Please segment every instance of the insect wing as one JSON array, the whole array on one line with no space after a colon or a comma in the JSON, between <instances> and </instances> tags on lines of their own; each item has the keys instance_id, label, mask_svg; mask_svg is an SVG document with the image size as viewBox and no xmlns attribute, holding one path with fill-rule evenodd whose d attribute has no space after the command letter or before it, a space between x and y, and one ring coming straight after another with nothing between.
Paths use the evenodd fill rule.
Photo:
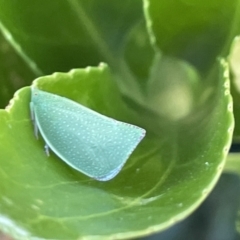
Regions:
<instances>
[{"instance_id":1,"label":"insect wing","mask_svg":"<svg viewBox=\"0 0 240 240\"><path fill-rule=\"evenodd\" d=\"M145 135L145 130L136 126L121 122L115 120L102 115L75 102L63 97L36 89L32 91L32 106L34 113L36 123L45 141L52 151L73 168L91 177L101 181L106 181L112 179L121 169L130 155Z\"/></svg>"}]
</instances>

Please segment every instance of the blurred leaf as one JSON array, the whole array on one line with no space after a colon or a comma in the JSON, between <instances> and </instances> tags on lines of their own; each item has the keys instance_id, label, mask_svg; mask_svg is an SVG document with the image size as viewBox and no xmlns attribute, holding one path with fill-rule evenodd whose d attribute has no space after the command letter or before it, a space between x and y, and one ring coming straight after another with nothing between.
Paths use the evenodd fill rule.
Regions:
<instances>
[{"instance_id":1,"label":"blurred leaf","mask_svg":"<svg viewBox=\"0 0 240 240\"><path fill-rule=\"evenodd\" d=\"M147 94L148 92L147 100L148 106L157 114L168 118L172 120L178 120L183 118L191 114L194 109L197 108L197 102L200 98L200 94L203 92L200 86L200 78L197 73L195 69L185 62L181 61L181 60L159 55L158 59L156 56L149 77L147 87Z\"/></svg>"},{"instance_id":2,"label":"blurred leaf","mask_svg":"<svg viewBox=\"0 0 240 240\"><path fill-rule=\"evenodd\" d=\"M25 59L36 74L41 75L50 74L56 71L68 71L74 68L90 66L95 66L104 61L108 63L118 77L117 79L123 93L130 96L140 102L142 96L136 81L121 58L125 39L132 27L136 25L139 21L143 19L142 2L135 0L126 0L124 3L117 0L108 1L108 0L99 1L95 0L82 1L84 0L73 0L63 1L53 0L49 1L45 0L35 0L34 2L29 0L24 0L20 2L16 0L8 1L0 0L0 28L3 32L5 36L12 44L21 56Z\"/></svg>"},{"instance_id":3,"label":"blurred leaf","mask_svg":"<svg viewBox=\"0 0 240 240\"><path fill-rule=\"evenodd\" d=\"M240 92L240 38L236 37L233 42L232 45L229 57L229 60L232 72L231 83L231 92L233 97L234 103L233 108L234 106L234 116L236 124L234 131L234 142L239 142L240 140Z\"/></svg>"},{"instance_id":4,"label":"blurred leaf","mask_svg":"<svg viewBox=\"0 0 240 240\"><path fill-rule=\"evenodd\" d=\"M56 73L50 76L39 78L35 83L40 88L69 98L113 118L143 126L147 129L147 136L132 155L124 168L117 177L108 182L98 182L87 177L70 168L53 154L48 159L43 149L44 143L35 139L29 114L30 88L23 88L17 92L11 106L7 110L0 110L0 144L0 166L0 229L18 239L24 238L33 239L37 238L52 239L73 239L99 237L106 239L127 239L163 230L189 215L206 197L212 190L222 171L231 140L233 127L232 105L229 89L227 65L222 60L221 64L211 76L216 84L212 96L205 99L205 104L212 107L205 107L198 115L194 111L193 116L179 120L165 121L164 117L151 120L158 121L161 127L151 130L151 126L145 124L144 120L136 113L131 112L123 103L108 68L104 65L94 68L74 70L68 73Z\"/></svg>"},{"instance_id":5,"label":"blurred leaf","mask_svg":"<svg viewBox=\"0 0 240 240\"><path fill-rule=\"evenodd\" d=\"M142 18L141 4L137 1L128 0L123 3L116 0L110 1L104 0L100 2L95 0L84 1L80 0L73 0L63 1L53 0L49 1L45 0L35 0L34 2L29 0L24 0L20 2L16 0L8 1L0 0L0 10L1 28L6 36L13 45L33 62L36 64L35 68L37 72L47 74L57 71L67 71L75 67L84 67L90 65L96 65L103 60L113 64L117 59L116 55L121 48L126 34L137 21Z\"/></svg>"},{"instance_id":6,"label":"blurred leaf","mask_svg":"<svg viewBox=\"0 0 240 240\"><path fill-rule=\"evenodd\" d=\"M239 69L240 63L240 37L236 37L233 42L231 48L229 56L229 60L231 69L234 76L233 80L234 86L236 89L236 91L240 93L240 67Z\"/></svg>"},{"instance_id":7,"label":"blurred leaf","mask_svg":"<svg viewBox=\"0 0 240 240\"><path fill-rule=\"evenodd\" d=\"M224 168L224 172L227 172L237 174L240 176L240 153L229 153L227 159L226 164Z\"/></svg>"},{"instance_id":8,"label":"blurred leaf","mask_svg":"<svg viewBox=\"0 0 240 240\"><path fill-rule=\"evenodd\" d=\"M231 84L231 93L233 97L234 101L233 110L234 108L234 113L235 123L234 136L233 141L237 143L238 142L239 144L240 140L240 96L239 92L237 92L233 82Z\"/></svg>"},{"instance_id":9,"label":"blurred leaf","mask_svg":"<svg viewBox=\"0 0 240 240\"><path fill-rule=\"evenodd\" d=\"M233 39L240 31L240 4L239 0L222 0L224 1L213 0L209 1L205 0L198 0L194 1L188 0L177 0L173 1L163 0L144 0L146 16L148 20L148 25L152 40L160 49L164 54L183 59L189 62L193 65L204 75L212 68L218 56L227 56L231 44Z\"/></svg>"},{"instance_id":10,"label":"blurred leaf","mask_svg":"<svg viewBox=\"0 0 240 240\"><path fill-rule=\"evenodd\" d=\"M29 85L32 80L36 77L31 71L26 64L15 52L6 40L5 40L0 31L0 107L2 108L6 106L11 98L14 92L21 87L25 85Z\"/></svg>"},{"instance_id":11,"label":"blurred leaf","mask_svg":"<svg viewBox=\"0 0 240 240\"><path fill-rule=\"evenodd\" d=\"M240 217L240 211L238 211L238 220L236 222L236 227L238 232L240 233L240 219L239 221Z\"/></svg>"},{"instance_id":12,"label":"blurred leaf","mask_svg":"<svg viewBox=\"0 0 240 240\"><path fill-rule=\"evenodd\" d=\"M146 23L142 21L133 28L131 32L127 36L124 49L123 56L128 66L131 70L134 75L138 80L144 92L149 75L149 72L153 63L154 58L155 54L154 50L151 45L149 38L149 37L145 24Z\"/></svg>"},{"instance_id":13,"label":"blurred leaf","mask_svg":"<svg viewBox=\"0 0 240 240\"><path fill-rule=\"evenodd\" d=\"M239 152L237 153L231 153L229 154L227 159L225 169L224 167L224 172L227 172L237 174L239 177L240 175L240 154ZM236 228L239 234L240 234L240 209L238 209L238 211L236 223ZM238 196L237 196L238 198L240 197Z\"/></svg>"}]
</instances>

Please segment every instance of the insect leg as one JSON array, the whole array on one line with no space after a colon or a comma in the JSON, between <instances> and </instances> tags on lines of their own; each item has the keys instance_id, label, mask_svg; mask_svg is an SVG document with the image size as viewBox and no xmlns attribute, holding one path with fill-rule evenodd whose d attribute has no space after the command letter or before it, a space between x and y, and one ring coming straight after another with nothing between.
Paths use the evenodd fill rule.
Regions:
<instances>
[{"instance_id":1,"label":"insect leg","mask_svg":"<svg viewBox=\"0 0 240 240\"><path fill-rule=\"evenodd\" d=\"M44 147L45 152L48 157L50 156L50 154L49 147L46 143Z\"/></svg>"},{"instance_id":2,"label":"insect leg","mask_svg":"<svg viewBox=\"0 0 240 240\"><path fill-rule=\"evenodd\" d=\"M34 108L33 104L34 103L30 102L30 106L31 120L34 121L35 121Z\"/></svg>"},{"instance_id":3,"label":"insect leg","mask_svg":"<svg viewBox=\"0 0 240 240\"><path fill-rule=\"evenodd\" d=\"M38 129L35 116L34 110L34 106L32 102L30 102L30 106L31 118L32 121L34 126L34 134L37 139L38 139Z\"/></svg>"}]
</instances>

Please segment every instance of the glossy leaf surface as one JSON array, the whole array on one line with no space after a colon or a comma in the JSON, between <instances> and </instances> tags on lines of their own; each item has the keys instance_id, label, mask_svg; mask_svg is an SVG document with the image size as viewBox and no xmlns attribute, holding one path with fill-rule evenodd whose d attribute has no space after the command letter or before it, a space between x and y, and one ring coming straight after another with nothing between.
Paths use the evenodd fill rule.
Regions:
<instances>
[{"instance_id":1,"label":"glossy leaf surface","mask_svg":"<svg viewBox=\"0 0 240 240\"><path fill-rule=\"evenodd\" d=\"M34 75L30 69L26 64L17 54L12 47L6 40L0 32L0 107L3 108L6 106L12 97L13 93L19 88L24 86L30 84L32 80L37 76L35 75Z\"/></svg>"},{"instance_id":2,"label":"glossy leaf surface","mask_svg":"<svg viewBox=\"0 0 240 240\"><path fill-rule=\"evenodd\" d=\"M210 84L201 100L199 111L191 111L186 119L182 116L181 120L172 119L167 121L163 116L151 120L155 124L146 124L143 117L133 112L124 104L114 83L113 77L105 65L99 67L74 70L68 73L58 73L38 79L34 84L47 91L67 97L103 114L119 120L139 125L147 129L147 135L117 177L108 182L97 182L69 168L53 154L48 159L43 149L43 141L37 141L34 136L29 112L30 88L24 88L17 92L10 108L0 111L0 142L5 144L0 144L0 229L17 238L72 239L99 237L106 239L127 239L148 234L165 229L189 215L206 197L212 189L222 171L231 140L233 127L232 105L229 88L227 65L223 60L210 77L215 87L213 92ZM153 129L156 122L160 123Z\"/></svg>"},{"instance_id":3,"label":"glossy leaf surface","mask_svg":"<svg viewBox=\"0 0 240 240\"><path fill-rule=\"evenodd\" d=\"M224 0L220 1L216 0L209 1L205 0L198 0L194 1L188 0L178 0L174 1L162 0L144 0L146 15L148 19L148 25L152 34L151 39L159 48L164 54L180 58L190 62L204 75L210 71L215 63L217 57L222 56L227 57L233 39L240 31L240 4L239 0Z\"/></svg>"},{"instance_id":4,"label":"glossy leaf surface","mask_svg":"<svg viewBox=\"0 0 240 240\"><path fill-rule=\"evenodd\" d=\"M143 16L141 11L142 5L138 0L126 0L124 3L117 0L110 1L106 0L102 1L92 0L87 1L79 0L74 0L62 1L54 0L50 1L44 0L24 0L20 2L16 0L10 1L0 0L0 18L1 22L0 27L3 32L16 49L25 59L36 73L40 74L50 74L56 71L68 71L73 68L98 65L100 61L105 61L112 65L116 64L118 54L123 45L124 39L126 35L133 25Z\"/></svg>"}]
</instances>

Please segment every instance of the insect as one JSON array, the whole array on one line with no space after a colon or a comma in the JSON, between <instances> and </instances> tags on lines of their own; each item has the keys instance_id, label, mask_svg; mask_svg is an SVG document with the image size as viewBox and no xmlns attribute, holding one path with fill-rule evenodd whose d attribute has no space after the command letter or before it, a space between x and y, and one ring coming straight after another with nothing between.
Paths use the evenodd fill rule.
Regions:
<instances>
[{"instance_id":1,"label":"insect","mask_svg":"<svg viewBox=\"0 0 240 240\"><path fill-rule=\"evenodd\" d=\"M100 181L107 181L115 177L120 171L131 154L145 135L146 131L142 128L107 117L69 99L37 89L36 87L31 87L31 100L30 104L31 116L33 122L35 135L38 139L38 132L39 130L46 144L45 149L48 156L50 149L67 164L76 170L90 177Z\"/></svg>"}]
</instances>

